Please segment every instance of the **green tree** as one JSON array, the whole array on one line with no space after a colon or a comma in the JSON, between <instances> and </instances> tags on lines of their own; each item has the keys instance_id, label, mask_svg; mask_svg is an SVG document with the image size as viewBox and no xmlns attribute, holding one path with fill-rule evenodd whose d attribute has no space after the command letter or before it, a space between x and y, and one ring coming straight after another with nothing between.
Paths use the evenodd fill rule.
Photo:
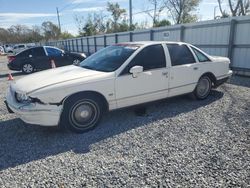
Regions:
<instances>
[{"instance_id":1,"label":"green tree","mask_svg":"<svg viewBox=\"0 0 250 188\"><path fill-rule=\"evenodd\" d=\"M165 7L164 4L163 0L148 0L153 7L152 11L146 11L146 12L151 18L153 23L153 27L157 27L157 23L159 23L160 14L161 14Z\"/></svg>"},{"instance_id":2,"label":"green tree","mask_svg":"<svg viewBox=\"0 0 250 188\"><path fill-rule=\"evenodd\" d=\"M186 23L195 22L198 20L197 16L194 12L198 6L200 4L201 0L165 0L165 5L172 17L172 18L176 24Z\"/></svg>"},{"instance_id":3,"label":"green tree","mask_svg":"<svg viewBox=\"0 0 250 188\"><path fill-rule=\"evenodd\" d=\"M107 11L111 13L112 19L111 18L108 22L110 23L107 24L109 28L108 27L109 32L117 32L121 31L121 28L120 29L121 23L120 25L119 21L122 20L123 23L122 22L123 26L122 27L124 27L124 23L126 23L122 19L122 15L126 13L126 10L119 7L121 6L117 3L112 3L108 2L107 5Z\"/></svg>"},{"instance_id":4,"label":"green tree","mask_svg":"<svg viewBox=\"0 0 250 188\"><path fill-rule=\"evenodd\" d=\"M53 23L49 21L46 21L42 23L42 28L44 36L44 38L46 41L50 40L59 39L60 35L60 30L58 26Z\"/></svg>"},{"instance_id":5,"label":"green tree","mask_svg":"<svg viewBox=\"0 0 250 188\"><path fill-rule=\"evenodd\" d=\"M164 19L160 21L158 21L155 23L155 27L160 27L167 26L171 25L170 21L165 19Z\"/></svg>"},{"instance_id":6,"label":"green tree","mask_svg":"<svg viewBox=\"0 0 250 188\"><path fill-rule=\"evenodd\" d=\"M62 39L69 39L74 37L72 34L66 31L65 32L61 32L60 37Z\"/></svg>"}]
</instances>

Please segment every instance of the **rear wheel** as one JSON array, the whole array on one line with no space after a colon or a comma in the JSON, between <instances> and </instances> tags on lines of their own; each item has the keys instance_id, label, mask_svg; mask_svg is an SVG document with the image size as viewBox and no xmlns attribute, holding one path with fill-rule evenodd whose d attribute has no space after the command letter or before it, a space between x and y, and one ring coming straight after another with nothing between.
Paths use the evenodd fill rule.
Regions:
<instances>
[{"instance_id":1,"label":"rear wheel","mask_svg":"<svg viewBox=\"0 0 250 188\"><path fill-rule=\"evenodd\" d=\"M97 125L100 120L102 116L103 111L102 108L102 103L101 99L97 97L92 95L92 96L88 94L86 95L83 94L82 96L78 95L71 97L65 101L64 106L64 108L61 117L61 126L70 130L77 133L82 133L88 131L92 129Z\"/></svg>"},{"instance_id":2,"label":"rear wheel","mask_svg":"<svg viewBox=\"0 0 250 188\"><path fill-rule=\"evenodd\" d=\"M194 94L195 98L201 100L207 98L207 97L210 93L212 85L211 79L208 76L204 75L206 76L202 76L199 80L193 94Z\"/></svg>"},{"instance_id":3,"label":"rear wheel","mask_svg":"<svg viewBox=\"0 0 250 188\"><path fill-rule=\"evenodd\" d=\"M22 72L26 74L30 74L30 73L34 72L34 66L30 63L24 63L22 66Z\"/></svg>"}]
</instances>

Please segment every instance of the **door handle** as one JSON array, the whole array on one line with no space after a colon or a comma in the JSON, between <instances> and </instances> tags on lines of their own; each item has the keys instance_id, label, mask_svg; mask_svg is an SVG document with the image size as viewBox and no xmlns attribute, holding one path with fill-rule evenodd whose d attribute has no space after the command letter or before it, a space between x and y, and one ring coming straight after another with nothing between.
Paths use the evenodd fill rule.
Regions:
<instances>
[{"instance_id":1,"label":"door handle","mask_svg":"<svg viewBox=\"0 0 250 188\"><path fill-rule=\"evenodd\" d=\"M162 75L168 77L168 72L162 72Z\"/></svg>"},{"instance_id":2,"label":"door handle","mask_svg":"<svg viewBox=\"0 0 250 188\"><path fill-rule=\"evenodd\" d=\"M194 67L193 70L198 70L198 67Z\"/></svg>"}]
</instances>

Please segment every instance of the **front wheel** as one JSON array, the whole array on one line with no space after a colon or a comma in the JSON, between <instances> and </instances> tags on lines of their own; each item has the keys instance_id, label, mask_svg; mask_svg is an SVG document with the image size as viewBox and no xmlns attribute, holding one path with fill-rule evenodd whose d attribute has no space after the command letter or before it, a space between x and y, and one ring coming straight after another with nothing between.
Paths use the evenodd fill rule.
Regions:
<instances>
[{"instance_id":1,"label":"front wheel","mask_svg":"<svg viewBox=\"0 0 250 188\"><path fill-rule=\"evenodd\" d=\"M73 65L79 65L81 61L78 59L74 59L73 61Z\"/></svg>"},{"instance_id":2,"label":"front wheel","mask_svg":"<svg viewBox=\"0 0 250 188\"><path fill-rule=\"evenodd\" d=\"M212 85L211 79L207 76L202 76L199 80L195 89L193 93L196 99L202 100L206 98L207 98L207 97L210 93Z\"/></svg>"},{"instance_id":3,"label":"front wheel","mask_svg":"<svg viewBox=\"0 0 250 188\"><path fill-rule=\"evenodd\" d=\"M103 110L102 110L101 106L101 102L99 98L94 96L89 95L83 96L78 95L70 98L64 102L64 108L61 117L61 125L66 128L67 128L72 131L78 133L82 133L88 131L92 129L97 125L101 118Z\"/></svg>"}]
</instances>

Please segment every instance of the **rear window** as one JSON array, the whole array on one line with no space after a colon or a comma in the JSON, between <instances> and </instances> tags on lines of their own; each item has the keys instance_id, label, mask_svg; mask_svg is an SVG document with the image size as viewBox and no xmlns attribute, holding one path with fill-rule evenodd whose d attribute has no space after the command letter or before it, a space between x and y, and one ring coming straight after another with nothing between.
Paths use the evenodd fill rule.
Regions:
<instances>
[{"instance_id":1,"label":"rear window","mask_svg":"<svg viewBox=\"0 0 250 188\"><path fill-rule=\"evenodd\" d=\"M29 55L32 55L32 49L27 49L29 50L25 50L21 52L16 55L17 57L26 58L24 57L29 57Z\"/></svg>"},{"instance_id":2,"label":"rear window","mask_svg":"<svg viewBox=\"0 0 250 188\"><path fill-rule=\"evenodd\" d=\"M180 65L191 64L196 62L193 55L189 49L185 44L167 44L168 50L170 55L172 66L176 66Z\"/></svg>"},{"instance_id":3,"label":"rear window","mask_svg":"<svg viewBox=\"0 0 250 188\"><path fill-rule=\"evenodd\" d=\"M208 57L201 52L196 49L192 47L191 47L199 61L200 62L205 62L210 61Z\"/></svg>"}]
</instances>

